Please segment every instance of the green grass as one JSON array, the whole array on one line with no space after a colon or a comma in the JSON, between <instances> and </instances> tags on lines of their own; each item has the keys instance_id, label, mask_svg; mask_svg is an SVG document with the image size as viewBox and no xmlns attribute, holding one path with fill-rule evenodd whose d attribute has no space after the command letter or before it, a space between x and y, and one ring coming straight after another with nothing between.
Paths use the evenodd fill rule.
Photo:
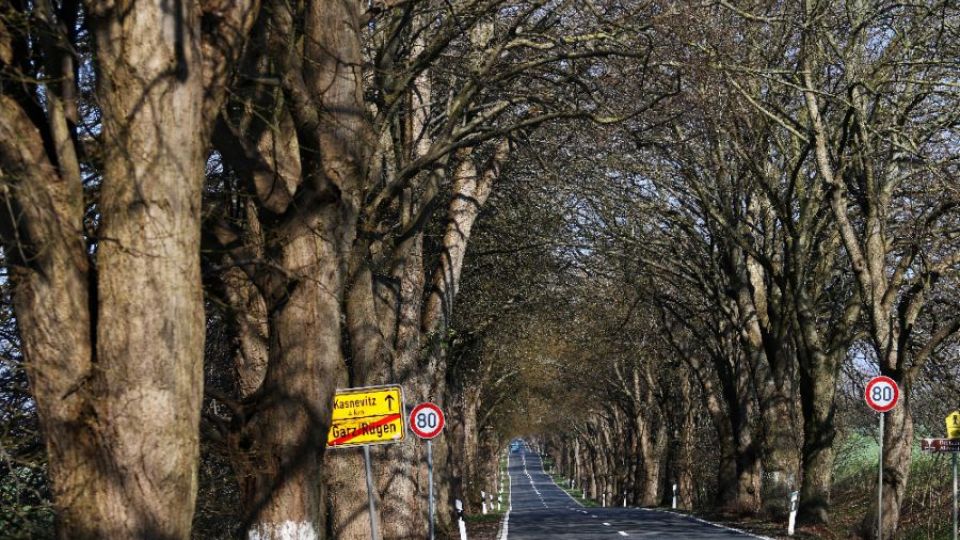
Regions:
<instances>
[{"instance_id":1,"label":"green grass","mask_svg":"<svg viewBox=\"0 0 960 540\"><path fill-rule=\"evenodd\" d=\"M492 512L487 514L465 515L463 520L468 523L492 523L496 522L500 520L502 516L502 512Z\"/></svg>"},{"instance_id":2,"label":"green grass","mask_svg":"<svg viewBox=\"0 0 960 540\"><path fill-rule=\"evenodd\" d=\"M509 475L507 469L507 465L508 461L506 456L501 456L499 460L499 469L498 473L502 482L499 482L501 493L495 494L494 503L488 514L480 517L487 518L490 520L498 519L509 510L510 502L510 484ZM497 510L496 502L498 494L502 498L501 508Z\"/></svg>"},{"instance_id":3,"label":"green grass","mask_svg":"<svg viewBox=\"0 0 960 540\"><path fill-rule=\"evenodd\" d=\"M858 527L866 510L877 497L878 445L873 434L847 433L837 439L835 446L836 456L832 495L831 524L829 528L815 530L824 538L845 538ZM906 540L937 540L950 538L950 495L952 478L949 454L932 454L921 452L919 448L919 437L915 437L909 481L901 512L901 521L897 537Z\"/></svg>"},{"instance_id":4,"label":"green grass","mask_svg":"<svg viewBox=\"0 0 960 540\"><path fill-rule=\"evenodd\" d=\"M578 488L574 489L567 487L568 481L566 478L559 474L551 473L550 476L557 485L583 506L588 507L598 507L599 503L593 500L583 497L583 491Z\"/></svg>"}]
</instances>

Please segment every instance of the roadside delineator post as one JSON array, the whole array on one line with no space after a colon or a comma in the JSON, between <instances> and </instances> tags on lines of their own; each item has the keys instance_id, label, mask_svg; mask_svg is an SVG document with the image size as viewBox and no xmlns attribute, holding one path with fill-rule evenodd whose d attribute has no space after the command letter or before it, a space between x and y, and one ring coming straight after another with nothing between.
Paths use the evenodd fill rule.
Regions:
<instances>
[{"instance_id":1,"label":"roadside delineator post","mask_svg":"<svg viewBox=\"0 0 960 540\"><path fill-rule=\"evenodd\" d=\"M487 510L487 501L486 492L481 490L482 513L482 514L486 515L488 513Z\"/></svg>"},{"instance_id":2,"label":"roadside delineator post","mask_svg":"<svg viewBox=\"0 0 960 540\"><path fill-rule=\"evenodd\" d=\"M677 484L673 482L672 487L672 509L677 509Z\"/></svg>"},{"instance_id":3,"label":"roadside delineator post","mask_svg":"<svg viewBox=\"0 0 960 540\"><path fill-rule=\"evenodd\" d=\"M460 540L467 540L467 534L465 522L463 518L463 504L461 500L457 499L456 498L455 503L456 512L458 517L458 525L460 537Z\"/></svg>"},{"instance_id":4,"label":"roadside delineator post","mask_svg":"<svg viewBox=\"0 0 960 540\"><path fill-rule=\"evenodd\" d=\"M799 504L799 491L793 491L790 495L788 527L788 535L793 537L795 530L796 517Z\"/></svg>"}]
</instances>

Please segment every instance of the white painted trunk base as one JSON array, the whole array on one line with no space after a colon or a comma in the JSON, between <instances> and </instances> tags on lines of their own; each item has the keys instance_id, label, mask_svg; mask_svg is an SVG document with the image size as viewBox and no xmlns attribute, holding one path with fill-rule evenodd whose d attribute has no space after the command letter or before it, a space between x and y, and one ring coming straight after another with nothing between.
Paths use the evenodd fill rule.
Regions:
<instances>
[{"instance_id":1,"label":"white painted trunk base","mask_svg":"<svg viewBox=\"0 0 960 540\"><path fill-rule=\"evenodd\" d=\"M301 522L285 521L280 523L257 523L248 530L248 540L318 540L318 535L313 523L305 521Z\"/></svg>"}]
</instances>

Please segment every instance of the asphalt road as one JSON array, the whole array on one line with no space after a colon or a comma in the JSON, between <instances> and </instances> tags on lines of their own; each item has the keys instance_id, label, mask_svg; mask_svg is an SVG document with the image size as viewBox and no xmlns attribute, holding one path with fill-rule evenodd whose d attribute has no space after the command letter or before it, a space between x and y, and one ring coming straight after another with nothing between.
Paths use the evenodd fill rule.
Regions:
<instances>
[{"instance_id":1,"label":"asphalt road","mask_svg":"<svg viewBox=\"0 0 960 540\"><path fill-rule=\"evenodd\" d=\"M693 539L744 539L757 537L698 521L691 518L662 511L637 508L584 508L556 485L543 470L541 460L535 452L524 448L517 452L510 452L508 464L511 486L511 507L500 540L522 540L543 539L612 540L620 538Z\"/></svg>"}]
</instances>

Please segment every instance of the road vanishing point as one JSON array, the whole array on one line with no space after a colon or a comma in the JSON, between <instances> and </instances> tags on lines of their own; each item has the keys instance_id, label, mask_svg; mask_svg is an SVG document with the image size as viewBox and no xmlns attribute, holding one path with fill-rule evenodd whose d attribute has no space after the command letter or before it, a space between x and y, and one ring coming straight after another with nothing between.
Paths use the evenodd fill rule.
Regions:
<instances>
[{"instance_id":1,"label":"road vanishing point","mask_svg":"<svg viewBox=\"0 0 960 540\"><path fill-rule=\"evenodd\" d=\"M760 537L679 514L655 509L612 507L584 507L554 483L550 476L544 472L540 456L523 445L519 451L508 453L508 469L511 486L510 510L504 520L499 540L541 540L545 539L578 540L613 540L626 538L661 539L756 539Z\"/></svg>"}]
</instances>

